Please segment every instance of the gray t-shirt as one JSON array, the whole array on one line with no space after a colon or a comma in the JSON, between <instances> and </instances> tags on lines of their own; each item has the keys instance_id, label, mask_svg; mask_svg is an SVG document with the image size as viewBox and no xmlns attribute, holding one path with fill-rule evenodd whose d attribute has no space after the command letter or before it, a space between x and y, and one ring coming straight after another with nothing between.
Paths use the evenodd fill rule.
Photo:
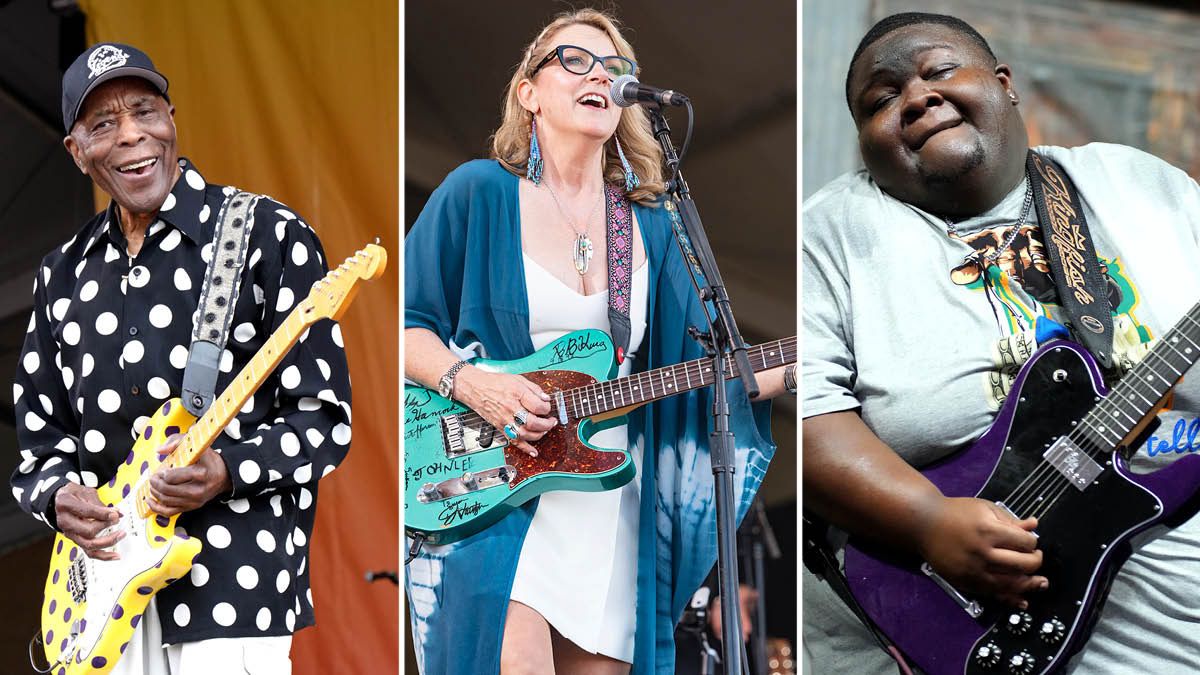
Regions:
<instances>
[{"instance_id":1,"label":"gray t-shirt","mask_svg":"<svg viewBox=\"0 0 1200 675\"><path fill-rule=\"evenodd\" d=\"M953 224L957 237L948 236L946 221L885 195L864 171L839 177L805 202L803 210L803 416L858 409L870 429L911 464L920 467L970 443L987 429L1030 345L1036 316L1062 317L1040 247L1036 211L1032 211L1010 247L987 272L965 258L977 250L991 251L1005 239L1022 211L1026 187L1024 182L986 214ZM1186 174L1145 153L1124 146L1093 144L1077 148L1037 147L1060 164L1077 186L1099 258L1105 267L1121 358L1137 360L1151 338L1164 334L1200 297L1200 188ZM1192 579L1200 578L1200 517L1173 530L1157 529L1138 538L1136 552L1117 576L1093 637L1073 665L1076 673L1189 672L1200 670L1200 592L1192 591ZM828 588L804 571L804 647L811 672L894 672L894 668ZM1171 410L1160 414L1162 426L1134 455L1135 470L1151 470L1200 448L1200 377L1191 374L1176 388Z\"/></svg>"}]
</instances>

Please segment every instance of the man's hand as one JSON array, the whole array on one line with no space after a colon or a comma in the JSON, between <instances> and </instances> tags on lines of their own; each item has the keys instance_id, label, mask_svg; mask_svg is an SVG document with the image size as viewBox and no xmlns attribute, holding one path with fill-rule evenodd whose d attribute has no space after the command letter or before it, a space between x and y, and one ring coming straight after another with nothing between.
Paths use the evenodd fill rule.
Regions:
<instances>
[{"instance_id":1,"label":"man's hand","mask_svg":"<svg viewBox=\"0 0 1200 675\"><path fill-rule=\"evenodd\" d=\"M96 489L83 486L69 481L54 494L54 506L58 526L64 535L80 546L89 557L100 560L116 560L120 558L114 551L104 550L112 546L124 536L124 532L118 531L100 536L104 529L118 522L120 512L115 508L105 506L100 500Z\"/></svg>"},{"instance_id":2,"label":"man's hand","mask_svg":"<svg viewBox=\"0 0 1200 675\"><path fill-rule=\"evenodd\" d=\"M209 448L201 453L197 461L190 466L159 470L151 478L149 483L151 497L149 504L151 510L162 515L170 516L200 508L215 497L232 489L232 482L223 459ZM183 435L175 435L157 450L160 455L172 452L182 439Z\"/></svg>"},{"instance_id":3,"label":"man's hand","mask_svg":"<svg viewBox=\"0 0 1200 675\"><path fill-rule=\"evenodd\" d=\"M1046 577L1034 574L1041 566L1043 555L1033 531L1037 525L1036 519L1029 518L1019 521L995 504L975 498L943 498L929 516L920 548L923 556L938 573L962 590L986 593L1010 605L1023 608L1027 606L1026 594L1049 587Z\"/></svg>"}]
</instances>

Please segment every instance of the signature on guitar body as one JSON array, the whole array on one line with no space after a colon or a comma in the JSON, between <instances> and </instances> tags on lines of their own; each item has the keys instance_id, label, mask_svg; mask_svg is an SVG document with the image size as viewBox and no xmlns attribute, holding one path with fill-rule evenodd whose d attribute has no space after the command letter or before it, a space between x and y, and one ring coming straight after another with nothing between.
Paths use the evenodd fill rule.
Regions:
<instances>
[{"instance_id":1,"label":"signature on guitar body","mask_svg":"<svg viewBox=\"0 0 1200 675\"><path fill-rule=\"evenodd\" d=\"M410 535L419 535L432 544L452 543L483 530L512 509L548 490L600 491L618 488L632 479L636 471L629 452L599 448L587 441L597 431L623 422L623 416L640 405L712 384L711 359L700 359L615 379L615 350L609 337L598 329L570 332L525 358L511 361L475 360L474 365L489 370L523 375L551 396L551 414L560 422L535 444L539 455L534 458L507 445L506 438L477 414L420 386L405 387L405 528ZM796 337L791 337L750 348L747 353L756 372L796 361Z\"/></svg>"}]
</instances>

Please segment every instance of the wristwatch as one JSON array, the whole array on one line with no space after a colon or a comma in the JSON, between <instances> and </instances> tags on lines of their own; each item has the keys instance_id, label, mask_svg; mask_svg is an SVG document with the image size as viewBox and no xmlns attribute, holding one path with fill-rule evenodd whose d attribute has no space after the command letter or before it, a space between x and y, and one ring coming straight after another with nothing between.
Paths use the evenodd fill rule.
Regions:
<instances>
[{"instance_id":1,"label":"wristwatch","mask_svg":"<svg viewBox=\"0 0 1200 675\"><path fill-rule=\"evenodd\" d=\"M439 395L446 399L452 399L453 395L454 379L458 372L469 363L464 360L460 360L451 366L445 374L439 379L437 387Z\"/></svg>"}]
</instances>

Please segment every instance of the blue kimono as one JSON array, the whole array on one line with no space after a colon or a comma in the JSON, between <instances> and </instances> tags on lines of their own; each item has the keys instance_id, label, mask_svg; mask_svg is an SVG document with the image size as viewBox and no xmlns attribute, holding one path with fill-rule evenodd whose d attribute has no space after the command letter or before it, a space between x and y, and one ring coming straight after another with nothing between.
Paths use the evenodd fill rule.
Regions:
<instances>
[{"instance_id":1,"label":"blue kimono","mask_svg":"<svg viewBox=\"0 0 1200 675\"><path fill-rule=\"evenodd\" d=\"M405 241L405 327L425 328L460 348L472 346L491 359L512 360L532 353L522 255L517 177L492 160L475 160L456 168L433 194ZM694 590L701 584L716 559L715 501L707 441L711 423L709 390L701 389L650 404L629 414L629 448L639 441L645 449L641 478L641 504L638 555L636 634L632 674L674 673L674 628ZM426 675L461 675L498 672L507 604L522 543L538 500L532 501L481 533L451 545L427 547L406 569L406 586L418 662ZM649 329L641 349L651 369L704 356L700 348L686 333L686 326L708 326L672 231L672 213L661 207L634 206L649 263ZM736 445L735 495L740 521L760 484L774 450L769 431L769 402L751 404L735 380L727 386Z\"/></svg>"}]
</instances>

